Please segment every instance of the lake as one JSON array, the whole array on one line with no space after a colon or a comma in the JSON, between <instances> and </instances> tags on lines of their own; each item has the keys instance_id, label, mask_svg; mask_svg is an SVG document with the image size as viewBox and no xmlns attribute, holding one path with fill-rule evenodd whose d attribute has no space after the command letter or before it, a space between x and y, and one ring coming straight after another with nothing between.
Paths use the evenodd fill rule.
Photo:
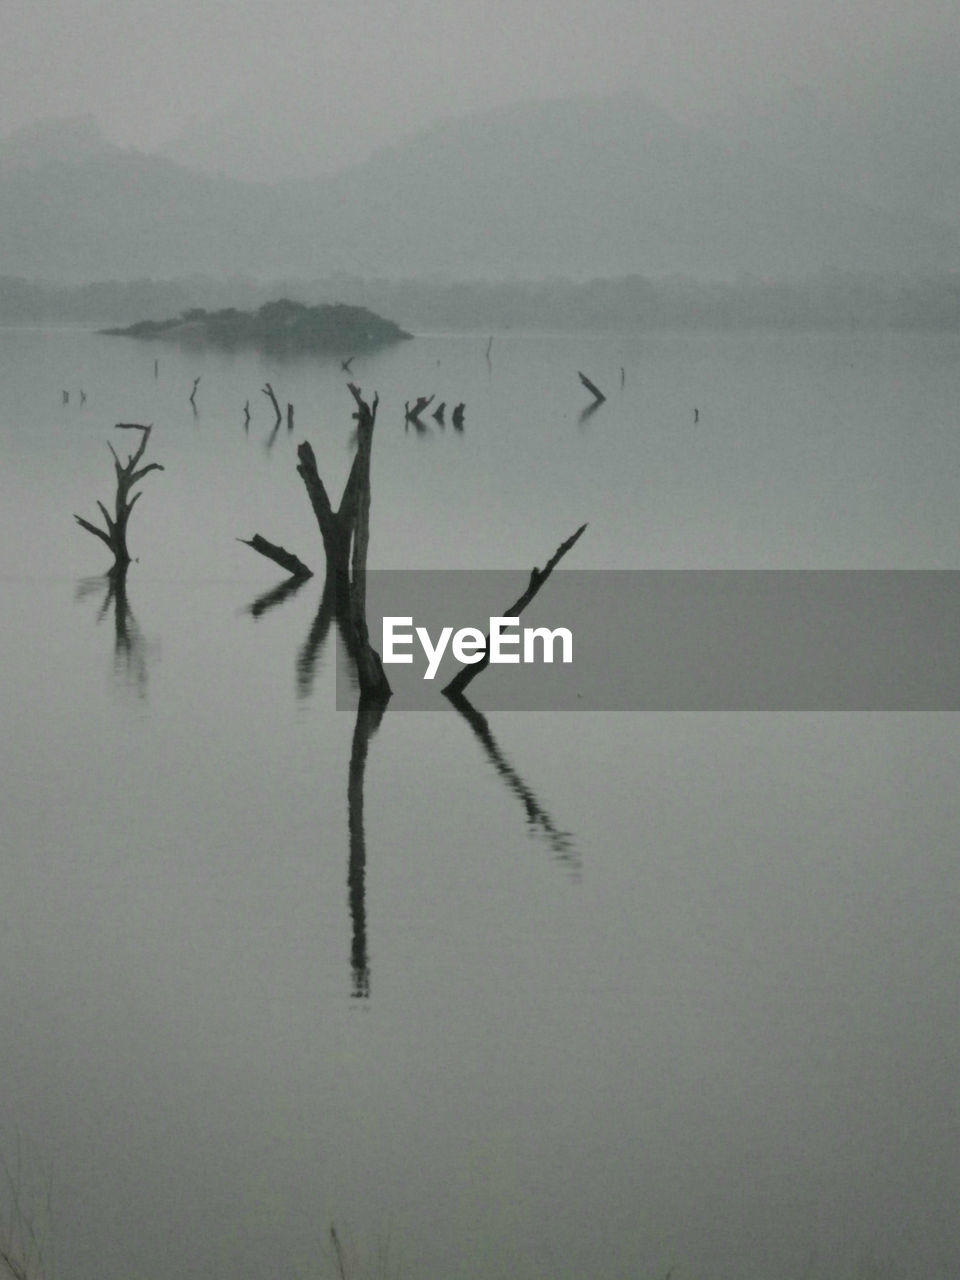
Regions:
<instances>
[{"instance_id":1,"label":"lake","mask_svg":"<svg viewBox=\"0 0 960 1280\"><path fill-rule=\"evenodd\" d=\"M9 1176L64 1280L262 1279L337 1276L333 1224L350 1274L432 1280L661 1280L953 1280L959 1272L960 721L952 713L488 712L485 739L456 712L386 711L358 761L352 713L336 710L336 647L310 648L324 569L320 537L296 464L296 444L309 438L335 502L349 470L352 402L338 361L182 350L65 329L0 330L0 573L3 585L0 1141ZM594 336L501 333L486 360L487 335L428 335L353 362L352 378L381 404L373 443L371 568L530 569L585 520L569 569L960 569L960 339L953 335L785 334ZM119 421L155 424L144 461L159 461L131 518L126 621L106 595L107 549L74 523L114 497L109 441L129 452ZM319 574L279 604L253 607L284 575L238 541L257 532L295 552ZM405 429L403 403L434 392L448 404L446 428ZM265 381L296 417L274 434ZM609 394L587 419L581 369ZM467 405L463 433L448 425L455 402ZM470 697L484 711L483 674Z\"/></svg>"}]
</instances>

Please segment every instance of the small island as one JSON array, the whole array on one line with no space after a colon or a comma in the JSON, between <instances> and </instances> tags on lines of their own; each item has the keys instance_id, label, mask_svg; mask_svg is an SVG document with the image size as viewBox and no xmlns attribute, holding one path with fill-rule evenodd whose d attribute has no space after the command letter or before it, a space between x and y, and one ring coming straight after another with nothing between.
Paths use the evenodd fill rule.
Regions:
<instances>
[{"instance_id":1,"label":"small island","mask_svg":"<svg viewBox=\"0 0 960 1280\"><path fill-rule=\"evenodd\" d=\"M338 303L309 306L285 298L262 305L257 311L245 312L232 308L211 312L196 307L173 319L140 321L128 327L101 330L106 334L149 340L154 339L181 342L188 345L211 345L224 348L249 346L272 352L294 352L328 354L343 354L366 351L413 337L394 323L363 307Z\"/></svg>"}]
</instances>

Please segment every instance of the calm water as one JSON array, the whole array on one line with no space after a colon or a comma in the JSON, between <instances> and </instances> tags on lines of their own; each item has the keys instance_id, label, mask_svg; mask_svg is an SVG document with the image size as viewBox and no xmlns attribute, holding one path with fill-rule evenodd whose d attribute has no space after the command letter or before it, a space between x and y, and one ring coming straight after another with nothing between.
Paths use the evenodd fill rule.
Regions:
<instances>
[{"instance_id":1,"label":"calm water","mask_svg":"<svg viewBox=\"0 0 960 1280\"><path fill-rule=\"evenodd\" d=\"M330 1223L376 1275L378 1250L410 1280L645 1280L766 1280L863 1276L953 1280L960 1273L959 726L955 715L489 714L487 745L458 715L387 712L351 773L354 717L335 710L333 645L304 660L321 590L317 581L263 613L249 609L282 575L235 539L261 532L322 570L321 541L295 465L295 443L307 436L337 497L348 469L351 402L338 364L177 352L71 330L0 331L0 575L3 587L0 1138L64 1280L250 1279L334 1275ZM374 444L371 566L529 568L586 519L570 568L960 568L960 343L954 337L540 337L500 334L486 363L483 337L426 337L354 363L354 379L382 399ZM147 460L161 461L132 517L126 643L105 596L106 550L72 521L112 498L112 423L154 422ZM467 405L466 431L404 431L402 403L430 392ZM583 422L579 368L609 391L609 402ZM296 411L272 440L264 380Z\"/></svg>"}]
</instances>

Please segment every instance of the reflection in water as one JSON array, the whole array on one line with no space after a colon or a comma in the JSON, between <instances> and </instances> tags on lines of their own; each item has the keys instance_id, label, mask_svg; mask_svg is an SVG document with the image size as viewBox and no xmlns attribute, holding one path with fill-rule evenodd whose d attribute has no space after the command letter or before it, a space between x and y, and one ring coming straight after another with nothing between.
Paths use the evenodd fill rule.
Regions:
<instances>
[{"instance_id":1,"label":"reflection in water","mask_svg":"<svg viewBox=\"0 0 960 1280\"><path fill-rule=\"evenodd\" d=\"M349 845L348 882L349 906L352 925L351 962L354 998L368 998L370 994L370 978L366 929L365 884L366 852L364 821L364 778L369 740L379 727L386 705L384 700L362 695L358 704L348 776L348 813Z\"/></svg>"},{"instance_id":2,"label":"reflection in water","mask_svg":"<svg viewBox=\"0 0 960 1280\"><path fill-rule=\"evenodd\" d=\"M366 928L365 887L366 850L364 823L364 778L369 741L379 726L388 700L384 698L360 694L352 743L347 785L349 849L348 872L348 899L352 928L351 954L352 994L353 998L368 998L371 993ZM327 574L315 617L296 659L296 687L299 698L306 698L312 691L317 668L334 621L354 667L356 662L354 636L349 615L348 594L342 583L338 594L336 575ZM293 596L306 579L290 578L249 605L245 611L256 617Z\"/></svg>"},{"instance_id":3,"label":"reflection in water","mask_svg":"<svg viewBox=\"0 0 960 1280\"><path fill-rule=\"evenodd\" d=\"M276 441L281 423L279 417L264 443L265 452L269 453L272 449Z\"/></svg>"},{"instance_id":4,"label":"reflection in water","mask_svg":"<svg viewBox=\"0 0 960 1280\"><path fill-rule=\"evenodd\" d=\"M246 612L257 618L269 610L295 594L308 579L303 577L291 576L269 591L256 598L247 608Z\"/></svg>"},{"instance_id":5,"label":"reflection in water","mask_svg":"<svg viewBox=\"0 0 960 1280\"><path fill-rule=\"evenodd\" d=\"M490 762L511 791L520 798L526 812L528 828L531 833L545 840L558 860L566 865L573 876L579 877L582 864L571 833L560 830L521 776L505 757L494 737L486 717L473 706L463 694L453 693L448 695L449 701L466 720L483 746Z\"/></svg>"},{"instance_id":6,"label":"reflection in water","mask_svg":"<svg viewBox=\"0 0 960 1280\"><path fill-rule=\"evenodd\" d=\"M328 574L325 579L323 591L314 620L296 659L296 688L299 698L305 698L311 694L318 663L327 639L331 625L337 613L336 602L337 596L334 578Z\"/></svg>"},{"instance_id":7,"label":"reflection in water","mask_svg":"<svg viewBox=\"0 0 960 1280\"><path fill-rule=\"evenodd\" d=\"M370 997L370 974L366 922L366 848L364 818L364 781L369 741L379 728L388 700L361 694L358 703L350 757L347 786L349 851L347 883L352 932L350 961L352 998L365 999ZM582 866L572 833L560 829L530 787L500 749L487 720L462 694L450 693L447 698L474 731L494 769L524 806L529 834L543 840L575 880L579 878ZM353 666L356 662L348 609L338 606L338 594L335 575L327 574L315 617L296 658L296 687L298 696L303 699L311 694L317 670L334 621ZM306 580L291 578L252 602L245 611L256 617L293 596ZM341 584L340 602L348 598Z\"/></svg>"},{"instance_id":8,"label":"reflection in water","mask_svg":"<svg viewBox=\"0 0 960 1280\"><path fill-rule=\"evenodd\" d=\"M78 602L103 591L103 598L96 620L99 625L113 606L114 622L114 674L121 683L136 690L140 697L145 697L147 680L147 646L128 602L126 586L127 566L123 565L104 575L80 580L77 585L75 597Z\"/></svg>"},{"instance_id":9,"label":"reflection in water","mask_svg":"<svg viewBox=\"0 0 960 1280\"><path fill-rule=\"evenodd\" d=\"M602 401L594 401L583 408L578 417L578 424L582 426L594 415L601 406Z\"/></svg>"}]
</instances>

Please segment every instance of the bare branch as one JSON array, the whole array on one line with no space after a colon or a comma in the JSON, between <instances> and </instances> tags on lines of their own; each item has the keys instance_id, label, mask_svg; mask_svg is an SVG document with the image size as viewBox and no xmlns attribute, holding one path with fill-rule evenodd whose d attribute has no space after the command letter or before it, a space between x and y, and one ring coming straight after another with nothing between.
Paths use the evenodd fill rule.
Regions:
<instances>
[{"instance_id":1,"label":"bare branch","mask_svg":"<svg viewBox=\"0 0 960 1280\"><path fill-rule=\"evenodd\" d=\"M508 617L518 616L522 611L534 598L561 559L569 552L588 527L585 523L560 545L541 571L535 566L531 571L527 587L521 595L501 616ZM490 664L490 639L489 634L485 638L485 646L482 658L477 663L464 665L442 691L448 697L461 694L468 684Z\"/></svg>"},{"instance_id":2,"label":"bare branch","mask_svg":"<svg viewBox=\"0 0 960 1280\"><path fill-rule=\"evenodd\" d=\"M142 426L138 428L143 433L139 446L134 454L129 457L127 466L131 471L140 460L146 448L152 428L152 424L146 426Z\"/></svg>"},{"instance_id":3,"label":"bare branch","mask_svg":"<svg viewBox=\"0 0 960 1280\"><path fill-rule=\"evenodd\" d=\"M97 505L104 517L107 529L112 539L115 534L115 522L111 517L104 503L98 500Z\"/></svg>"},{"instance_id":4,"label":"bare branch","mask_svg":"<svg viewBox=\"0 0 960 1280\"><path fill-rule=\"evenodd\" d=\"M266 382L261 392L269 398L275 411L277 423L282 422L282 414L274 391L270 383Z\"/></svg>"},{"instance_id":5,"label":"bare branch","mask_svg":"<svg viewBox=\"0 0 960 1280\"><path fill-rule=\"evenodd\" d=\"M132 474L129 479L129 484L132 485L138 482L147 474L151 471L156 470L161 471L165 470L164 465L154 462L152 462L140 470Z\"/></svg>"},{"instance_id":6,"label":"bare branch","mask_svg":"<svg viewBox=\"0 0 960 1280\"><path fill-rule=\"evenodd\" d=\"M329 498L318 472L314 451L308 441L304 441L298 446L297 455L299 460L297 471L303 480L322 531L334 514Z\"/></svg>"},{"instance_id":7,"label":"bare branch","mask_svg":"<svg viewBox=\"0 0 960 1280\"><path fill-rule=\"evenodd\" d=\"M255 534L251 539L237 539L241 542L278 564L294 577L300 579L305 579L313 576L311 571L298 557L281 546L270 542L259 534Z\"/></svg>"},{"instance_id":8,"label":"bare branch","mask_svg":"<svg viewBox=\"0 0 960 1280\"><path fill-rule=\"evenodd\" d=\"M593 382L582 373L578 371L578 377L585 388L593 395L595 400L598 404L605 401L606 397Z\"/></svg>"},{"instance_id":9,"label":"bare branch","mask_svg":"<svg viewBox=\"0 0 960 1280\"><path fill-rule=\"evenodd\" d=\"M113 551L113 544L110 535L75 513L74 518L82 528L93 534L105 542L108 547Z\"/></svg>"}]
</instances>

